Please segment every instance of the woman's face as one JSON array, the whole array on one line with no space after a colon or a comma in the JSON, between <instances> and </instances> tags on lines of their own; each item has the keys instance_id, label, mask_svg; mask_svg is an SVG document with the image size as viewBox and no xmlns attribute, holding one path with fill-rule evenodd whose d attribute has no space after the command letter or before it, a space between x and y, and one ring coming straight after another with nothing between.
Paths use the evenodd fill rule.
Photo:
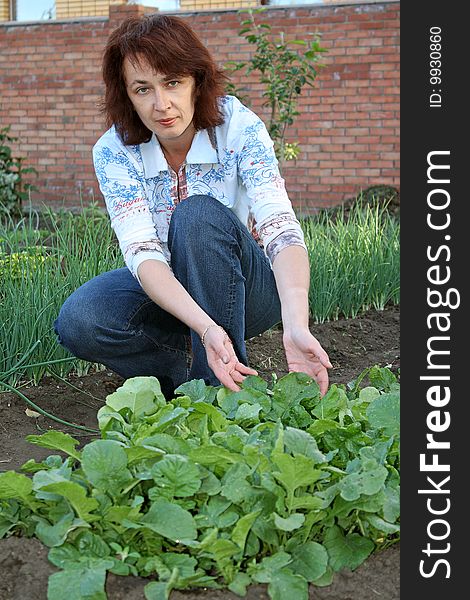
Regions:
<instances>
[{"instance_id":1,"label":"woman's face","mask_svg":"<svg viewBox=\"0 0 470 600\"><path fill-rule=\"evenodd\" d=\"M160 73L155 73L152 67L143 61L133 63L126 58L123 65L125 81L128 95L135 109L141 120L147 128L155 133L162 146L177 150L180 146L183 150L191 142L194 135L194 129L193 125L195 81L192 76L165 75Z\"/></svg>"}]
</instances>

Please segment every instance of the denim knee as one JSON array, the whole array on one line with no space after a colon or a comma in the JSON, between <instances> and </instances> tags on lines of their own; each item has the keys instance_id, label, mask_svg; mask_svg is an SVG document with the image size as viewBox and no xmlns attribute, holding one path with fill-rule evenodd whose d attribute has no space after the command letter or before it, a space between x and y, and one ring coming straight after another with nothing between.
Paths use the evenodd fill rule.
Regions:
<instances>
[{"instance_id":1,"label":"denim knee","mask_svg":"<svg viewBox=\"0 0 470 600\"><path fill-rule=\"evenodd\" d=\"M231 214L231 210L218 200L208 195L193 195L178 204L173 212L172 219L176 217L176 219L183 218L190 218L194 215L203 220L211 222L212 213L227 213L227 216Z\"/></svg>"},{"instance_id":2,"label":"denim knee","mask_svg":"<svg viewBox=\"0 0 470 600\"><path fill-rule=\"evenodd\" d=\"M183 234L187 239L192 240L201 239L204 231L208 228L216 228L227 232L227 225L233 224L233 219L237 218L230 209L214 198L206 195L196 195L188 198L177 205L173 213L170 224L168 241L170 249L176 233L179 235Z\"/></svg>"},{"instance_id":3,"label":"denim knee","mask_svg":"<svg viewBox=\"0 0 470 600\"><path fill-rule=\"evenodd\" d=\"M64 303L60 310L59 314L54 323L54 329L58 338L58 342L77 357L92 360L98 355L99 347L97 343L97 320L93 313L93 306L85 306L72 294Z\"/></svg>"}]
</instances>

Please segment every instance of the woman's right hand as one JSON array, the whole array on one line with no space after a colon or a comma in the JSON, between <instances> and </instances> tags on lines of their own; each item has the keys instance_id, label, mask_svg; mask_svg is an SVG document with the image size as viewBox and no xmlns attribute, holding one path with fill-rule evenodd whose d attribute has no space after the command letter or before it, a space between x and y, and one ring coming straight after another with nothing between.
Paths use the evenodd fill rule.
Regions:
<instances>
[{"instance_id":1,"label":"woman's right hand","mask_svg":"<svg viewBox=\"0 0 470 600\"><path fill-rule=\"evenodd\" d=\"M211 326L206 332L204 336L204 346L206 351L207 361L209 366L222 385L233 391L240 391L239 384L249 375L257 375L257 371L239 362L234 350L232 343L228 335L222 327L218 326Z\"/></svg>"}]
</instances>

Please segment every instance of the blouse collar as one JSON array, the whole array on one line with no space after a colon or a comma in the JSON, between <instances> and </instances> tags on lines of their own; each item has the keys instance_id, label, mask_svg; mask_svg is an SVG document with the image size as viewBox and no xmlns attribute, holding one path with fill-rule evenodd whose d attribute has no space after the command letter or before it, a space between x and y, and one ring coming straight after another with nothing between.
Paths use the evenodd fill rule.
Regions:
<instances>
[{"instance_id":1,"label":"blouse collar","mask_svg":"<svg viewBox=\"0 0 470 600\"><path fill-rule=\"evenodd\" d=\"M217 150L213 145L211 141L207 130L205 129L196 132L186 158L186 164L218 164L219 160ZM149 142L142 143L140 146L143 163L144 173L146 178L156 177L163 171L167 171L169 167L162 150L159 141L154 133Z\"/></svg>"}]
</instances>

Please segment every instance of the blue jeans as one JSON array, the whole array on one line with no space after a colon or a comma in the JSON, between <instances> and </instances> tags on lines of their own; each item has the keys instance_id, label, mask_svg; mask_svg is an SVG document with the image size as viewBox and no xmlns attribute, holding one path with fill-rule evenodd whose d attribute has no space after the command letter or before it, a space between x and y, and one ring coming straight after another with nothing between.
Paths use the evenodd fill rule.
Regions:
<instances>
[{"instance_id":1,"label":"blue jeans","mask_svg":"<svg viewBox=\"0 0 470 600\"><path fill-rule=\"evenodd\" d=\"M150 299L126 267L98 275L80 287L65 301L54 324L59 343L77 357L102 364L125 378L154 375L158 379L167 398L179 384L191 379L203 379L210 385L221 384L208 366L205 351L197 334ZM242 363L247 364L245 340L264 332L281 320L280 302L273 274L268 259L250 234L233 212L216 200L207 196L192 196L176 206L170 222L168 244L171 254L171 266L175 276L198 304L217 323L223 326L232 340L237 357Z\"/></svg>"}]
</instances>

